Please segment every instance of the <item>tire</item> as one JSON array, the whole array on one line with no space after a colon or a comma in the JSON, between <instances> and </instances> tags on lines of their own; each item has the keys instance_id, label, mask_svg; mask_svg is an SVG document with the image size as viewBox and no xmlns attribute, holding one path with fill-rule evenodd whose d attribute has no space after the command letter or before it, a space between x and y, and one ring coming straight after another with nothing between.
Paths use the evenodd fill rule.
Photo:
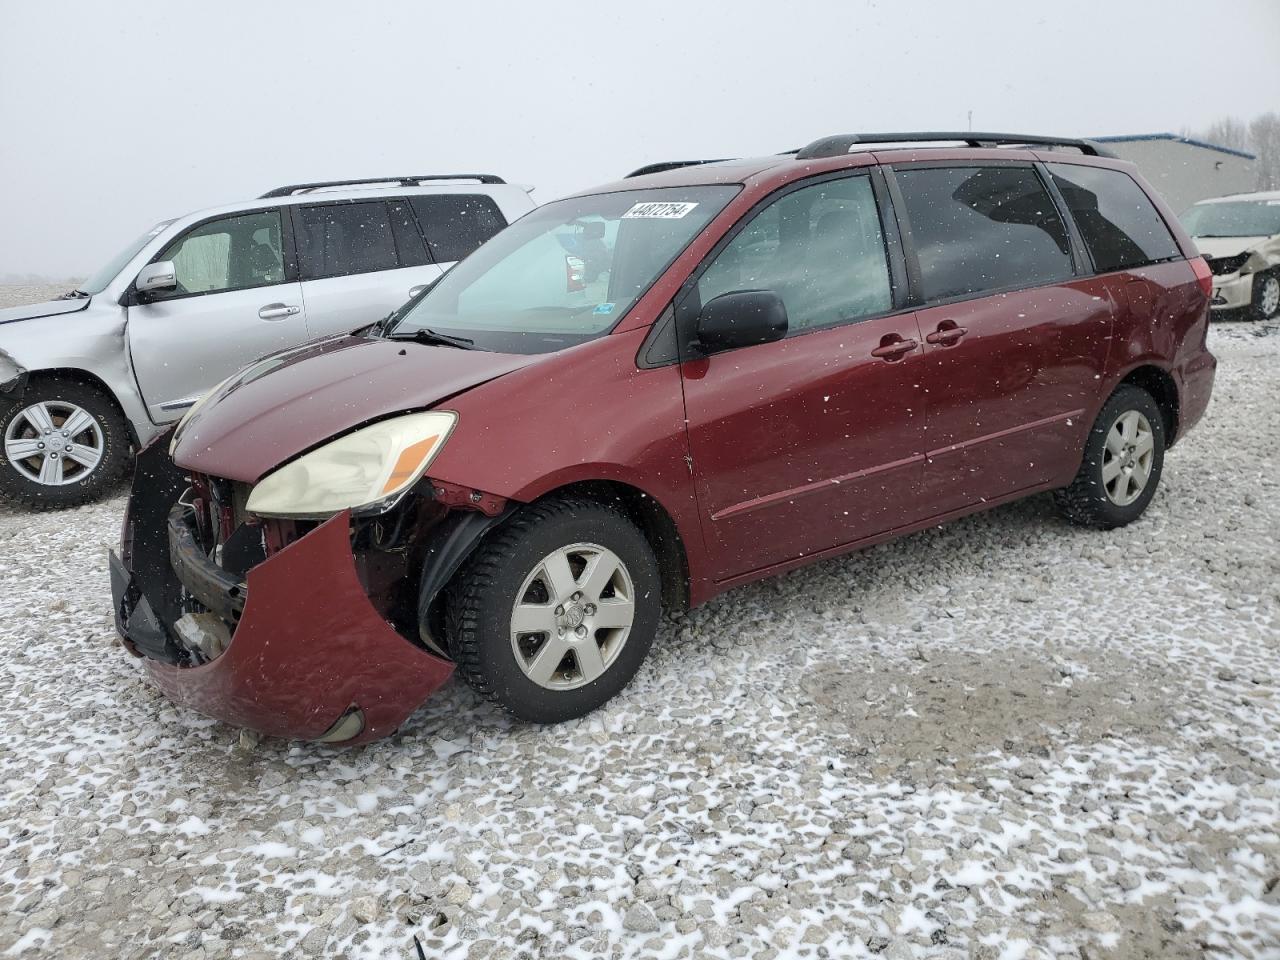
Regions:
<instances>
[{"instance_id":1,"label":"tire","mask_svg":"<svg viewBox=\"0 0 1280 960\"><path fill-rule=\"evenodd\" d=\"M101 390L87 384L66 380L35 380L27 387L21 399L0 406L0 500L37 510L65 508L99 499L120 480L129 466L131 439L125 420L112 399ZM61 427L68 424L75 433L61 436ZM31 456L23 458L16 454L30 449ZM72 456L67 456L67 445L76 448ZM52 450L51 437L62 449Z\"/></svg>"},{"instance_id":2,"label":"tire","mask_svg":"<svg viewBox=\"0 0 1280 960\"><path fill-rule=\"evenodd\" d=\"M554 724L587 715L620 692L633 677L651 647L661 615L660 579L654 553L640 530L620 511L593 501L575 498L550 501L528 506L487 537L452 582L446 594L446 638L463 678L480 694L521 720ZM628 627L617 626L625 620L629 593L631 617Z\"/></svg>"},{"instance_id":3,"label":"tire","mask_svg":"<svg viewBox=\"0 0 1280 960\"><path fill-rule=\"evenodd\" d=\"M1123 383L1111 396L1101 410L1087 438L1082 464L1073 482L1068 487L1054 492L1056 503L1068 520L1081 525L1104 529L1119 527L1132 522L1142 515L1155 493L1161 478L1166 440L1164 415L1154 400L1144 389Z\"/></svg>"},{"instance_id":4,"label":"tire","mask_svg":"<svg viewBox=\"0 0 1280 960\"><path fill-rule=\"evenodd\" d=\"M1249 309L1250 318L1257 320L1271 320L1280 315L1280 270L1272 270L1260 273L1254 278L1252 297Z\"/></svg>"}]
</instances>

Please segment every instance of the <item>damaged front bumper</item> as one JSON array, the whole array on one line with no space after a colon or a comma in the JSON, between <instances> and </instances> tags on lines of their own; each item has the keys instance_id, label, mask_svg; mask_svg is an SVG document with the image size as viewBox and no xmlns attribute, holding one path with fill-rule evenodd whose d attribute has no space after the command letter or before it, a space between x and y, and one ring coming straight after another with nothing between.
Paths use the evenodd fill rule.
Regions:
<instances>
[{"instance_id":1,"label":"damaged front bumper","mask_svg":"<svg viewBox=\"0 0 1280 960\"><path fill-rule=\"evenodd\" d=\"M229 723L283 738L350 743L371 741L394 732L424 700L450 677L454 664L406 640L375 608L358 575L350 535L350 513L341 512L250 568L242 581L222 570L202 552L184 525L181 497L187 482L167 457L167 434L140 452L119 555L110 558L116 624L127 648L140 657L153 681L173 701ZM175 626L192 599L234 625L228 645L208 662L193 663Z\"/></svg>"}]
</instances>

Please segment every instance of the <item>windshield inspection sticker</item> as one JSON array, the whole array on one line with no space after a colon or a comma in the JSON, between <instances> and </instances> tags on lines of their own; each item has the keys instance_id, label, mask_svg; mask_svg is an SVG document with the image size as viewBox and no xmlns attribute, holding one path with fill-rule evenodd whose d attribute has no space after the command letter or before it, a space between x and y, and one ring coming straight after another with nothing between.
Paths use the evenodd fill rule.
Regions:
<instances>
[{"instance_id":1,"label":"windshield inspection sticker","mask_svg":"<svg viewBox=\"0 0 1280 960\"><path fill-rule=\"evenodd\" d=\"M615 307L615 304L611 302L602 302L594 308L593 313L597 315L606 315L612 313Z\"/></svg>"},{"instance_id":2,"label":"windshield inspection sticker","mask_svg":"<svg viewBox=\"0 0 1280 960\"><path fill-rule=\"evenodd\" d=\"M653 201L637 203L624 214L622 219L679 219L684 217L697 206L698 202L666 202Z\"/></svg>"}]
</instances>

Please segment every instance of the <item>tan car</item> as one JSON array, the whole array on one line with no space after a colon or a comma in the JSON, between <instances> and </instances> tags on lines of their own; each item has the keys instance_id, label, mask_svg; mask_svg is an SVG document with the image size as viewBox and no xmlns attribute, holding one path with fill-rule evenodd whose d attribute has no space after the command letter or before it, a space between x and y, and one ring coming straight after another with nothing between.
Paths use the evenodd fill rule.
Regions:
<instances>
[{"instance_id":1,"label":"tan car","mask_svg":"<svg viewBox=\"0 0 1280 960\"><path fill-rule=\"evenodd\" d=\"M1269 320L1280 314L1280 190L1227 196L1198 202L1182 214L1181 220L1213 272L1212 310L1216 312L1243 311L1254 319Z\"/></svg>"}]
</instances>

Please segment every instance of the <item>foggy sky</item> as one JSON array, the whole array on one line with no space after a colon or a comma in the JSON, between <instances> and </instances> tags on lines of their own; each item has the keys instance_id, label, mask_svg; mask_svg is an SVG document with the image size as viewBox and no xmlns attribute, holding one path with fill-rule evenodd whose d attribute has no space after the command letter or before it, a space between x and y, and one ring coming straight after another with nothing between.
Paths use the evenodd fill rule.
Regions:
<instances>
[{"instance_id":1,"label":"foggy sky","mask_svg":"<svg viewBox=\"0 0 1280 960\"><path fill-rule=\"evenodd\" d=\"M409 3L253 2L159 3L2 1L0 24L0 273L85 276L153 222L302 180L482 170L537 185L540 201L613 179L651 160L775 153L836 132L964 128L971 109L974 129L1077 136L1171 131L1204 125L1226 112L1246 117L1280 106L1280 4L1274 0L1185 0L1034 2L738 2Z\"/></svg>"}]
</instances>

